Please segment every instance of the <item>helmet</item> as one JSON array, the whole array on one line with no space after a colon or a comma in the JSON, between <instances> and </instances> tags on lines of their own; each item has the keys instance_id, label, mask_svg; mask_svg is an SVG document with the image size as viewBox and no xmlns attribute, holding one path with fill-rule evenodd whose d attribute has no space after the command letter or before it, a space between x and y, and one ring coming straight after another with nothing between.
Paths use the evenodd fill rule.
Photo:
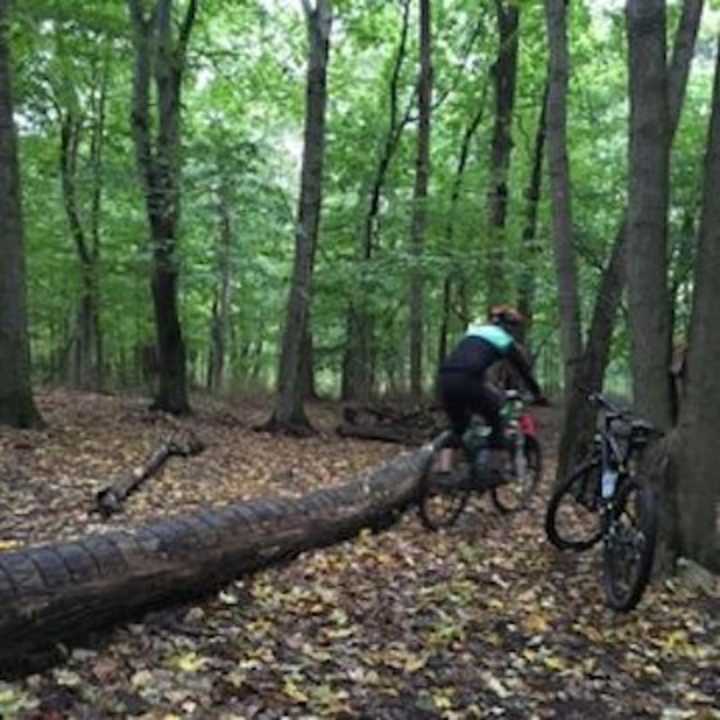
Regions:
<instances>
[{"instance_id":1,"label":"helmet","mask_svg":"<svg viewBox=\"0 0 720 720\"><path fill-rule=\"evenodd\" d=\"M516 327L521 325L524 321L523 315L516 309L508 305L497 305L491 307L488 318L491 323L508 327Z\"/></svg>"}]
</instances>

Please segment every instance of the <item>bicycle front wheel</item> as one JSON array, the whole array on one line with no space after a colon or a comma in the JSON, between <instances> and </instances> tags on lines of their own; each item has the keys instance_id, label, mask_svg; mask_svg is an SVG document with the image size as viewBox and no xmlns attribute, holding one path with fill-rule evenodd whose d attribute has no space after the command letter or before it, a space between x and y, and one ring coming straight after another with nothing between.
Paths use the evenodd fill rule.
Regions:
<instances>
[{"instance_id":1,"label":"bicycle front wheel","mask_svg":"<svg viewBox=\"0 0 720 720\"><path fill-rule=\"evenodd\" d=\"M449 437L437 449L420 480L419 501L419 516L424 527L429 530L435 531L452 526L456 522L466 505L470 494L469 482L472 478L471 473L471 468L463 451L459 449L455 452L455 460L452 471L448 473L437 473L433 469L438 456L441 450L449 446L451 441Z\"/></svg>"},{"instance_id":2,"label":"bicycle front wheel","mask_svg":"<svg viewBox=\"0 0 720 720\"><path fill-rule=\"evenodd\" d=\"M651 576L655 550L658 522L657 498L653 489L648 485L631 478L622 485L618 492L604 543L603 562L603 583L608 606L618 611L627 612L635 608L642 596Z\"/></svg>"},{"instance_id":3,"label":"bicycle front wheel","mask_svg":"<svg viewBox=\"0 0 720 720\"><path fill-rule=\"evenodd\" d=\"M599 512L599 499L600 463L599 459L593 459L579 467L564 480L553 492L548 503L545 520L546 535L553 545L562 550L585 551L599 541L603 533L602 517Z\"/></svg>"},{"instance_id":4,"label":"bicycle front wheel","mask_svg":"<svg viewBox=\"0 0 720 720\"><path fill-rule=\"evenodd\" d=\"M536 491L542 475L542 453L540 444L536 438L528 435L524 437L524 446L521 454L512 458L510 470L505 475L505 482L496 486L491 489L491 498L496 508L503 513L517 512L526 508L531 498Z\"/></svg>"}]
</instances>

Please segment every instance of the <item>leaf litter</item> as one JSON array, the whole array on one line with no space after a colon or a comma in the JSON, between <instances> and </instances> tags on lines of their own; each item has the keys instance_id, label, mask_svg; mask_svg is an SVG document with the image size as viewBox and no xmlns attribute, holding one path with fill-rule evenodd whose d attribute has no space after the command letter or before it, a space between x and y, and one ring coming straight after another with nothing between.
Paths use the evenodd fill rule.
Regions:
<instances>
[{"instance_id":1,"label":"leaf litter","mask_svg":"<svg viewBox=\"0 0 720 720\"><path fill-rule=\"evenodd\" d=\"M664 720L720 720L720 602L715 595L675 579L653 584L635 612L619 616L603 606L597 554L560 555L545 540L541 525L551 466L540 494L529 512L509 519L498 515L484 498L474 499L453 530L427 534L412 511L385 533L363 532L357 539L299 556L293 563L240 579L203 602L149 613L141 620L100 634L92 646L69 650L63 664L13 682L0 682L0 717L33 720L135 718L139 720L327 718L418 719L505 718L509 720L657 718ZM331 431L339 410L328 403L310 406L312 418L324 431L316 438L297 440L252 432L252 425L266 417L267 405L247 402L233 406L198 400L196 414L180 421L145 411L141 400L55 391L38 397L49 428L37 433L3 430L0 434L0 550L133 525L157 517L259 496L298 496L322 486L339 483L399 452L398 446L337 438ZM104 523L91 511L95 492L111 477L134 466L180 422L192 428L208 446L204 454L185 460L174 459L127 502L126 511ZM543 442L554 445L552 410L543 415Z\"/></svg>"}]
</instances>

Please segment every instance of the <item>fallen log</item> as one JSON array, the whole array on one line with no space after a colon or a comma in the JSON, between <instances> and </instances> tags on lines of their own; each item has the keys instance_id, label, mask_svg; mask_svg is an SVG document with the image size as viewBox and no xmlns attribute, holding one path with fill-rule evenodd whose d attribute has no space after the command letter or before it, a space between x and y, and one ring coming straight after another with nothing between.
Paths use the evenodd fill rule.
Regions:
<instances>
[{"instance_id":1,"label":"fallen log","mask_svg":"<svg viewBox=\"0 0 720 720\"><path fill-rule=\"evenodd\" d=\"M416 451L405 453L346 484L316 491L298 499L262 499L156 522L139 528L85 536L72 541L0 554L0 676L12 675L60 642L68 645L83 639L91 631L137 616L143 611L208 594L237 577L294 557L306 550L326 546L351 537L367 526L380 530L390 525L417 498L418 480L432 453L432 443Z\"/></svg>"},{"instance_id":2,"label":"fallen log","mask_svg":"<svg viewBox=\"0 0 720 720\"><path fill-rule=\"evenodd\" d=\"M361 406L349 405L344 407L342 412L343 422L336 427L336 433L340 436L402 444L408 446L419 446L440 433L446 425L446 420L437 414L442 409L437 405L407 412L402 410L384 406Z\"/></svg>"},{"instance_id":3,"label":"fallen log","mask_svg":"<svg viewBox=\"0 0 720 720\"><path fill-rule=\"evenodd\" d=\"M96 493L96 509L106 518L122 510L122 503L148 479L157 473L171 456L189 457L204 451L204 445L193 433L188 433L184 439L174 437L165 442L152 452L146 461L126 476L122 477Z\"/></svg>"},{"instance_id":4,"label":"fallen log","mask_svg":"<svg viewBox=\"0 0 720 720\"><path fill-rule=\"evenodd\" d=\"M336 427L336 433L341 436L367 440L374 440L411 446L417 446L428 439L419 433L380 425L367 425L344 423Z\"/></svg>"}]
</instances>

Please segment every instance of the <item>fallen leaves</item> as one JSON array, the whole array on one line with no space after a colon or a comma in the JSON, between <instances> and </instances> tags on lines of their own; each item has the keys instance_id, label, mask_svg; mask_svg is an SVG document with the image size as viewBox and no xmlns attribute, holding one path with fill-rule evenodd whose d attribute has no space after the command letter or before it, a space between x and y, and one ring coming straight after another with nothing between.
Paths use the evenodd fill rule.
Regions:
<instances>
[{"instance_id":1,"label":"fallen leaves","mask_svg":"<svg viewBox=\"0 0 720 720\"><path fill-rule=\"evenodd\" d=\"M378 535L366 530L359 537L234 583L205 601L179 610L173 623L138 622L115 630L102 648L74 650L60 667L0 686L0 717L27 720L91 717L166 720L204 718L264 720L283 718L414 718L456 720L514 717L532 719L655 717L667 720L719 720L720 602L683 582L652 588L635 613L619 617L604 608L595 568L588 556L561 556L546 545L540 523L542 501L540 497L529 514L502 519L482 501L473 502L454 530L428 535L411 511L394 529ZM93 521L86 513L95 485L120 467L131 468L163 432L162 420L148 425L139 406L128 412L128 400L78 397L71 403L56 402L49 418L56 431L33 437L33 451L22 454L27 483L0 486L0 501L18 513L0 513L0 546L85 532ZM237 424L218 423L210 411L200 411L191 422L210 447L201 460L173 461L128 503L127 511L111 525L137 524L152 514L183 511L244 496L300 494L321 484L335 484L399 449L326 437L303 441L253 434Z\"/></svg>"}]
</instances>

